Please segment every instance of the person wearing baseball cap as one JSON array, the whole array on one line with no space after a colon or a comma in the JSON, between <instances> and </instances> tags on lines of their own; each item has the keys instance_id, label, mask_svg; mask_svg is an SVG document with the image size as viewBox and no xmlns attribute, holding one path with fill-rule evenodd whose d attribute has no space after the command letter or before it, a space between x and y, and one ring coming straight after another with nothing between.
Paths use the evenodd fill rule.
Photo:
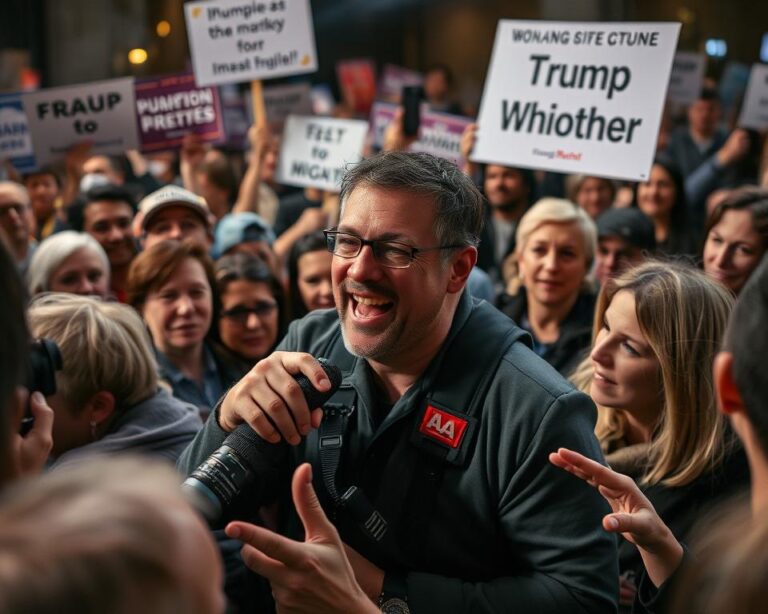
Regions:
<instances>
[{"instance_id":1,"label":"person wearing baseball cap","mask_svg":"<svg viewBox=\"0 0 768 614\"><path fill-rule=\"evenodd\" d=\"M216 227L214 244L212 254L217 259L225 255L240 253L247 253L257 257L270 267L273 273L280 279L278 260L273 248L276 237L271 225L264 218L253 212L228 213L219 222Z\"/></svg>"},{"instance_id":2,"label":"person wearing baseball cap","mask_svg":"<svg viewBox=\"0 0 768 614\"><path fill-rule=\"evenodd\" d=\"M615 208L607 210L598 217L596 221L598 233L598 248L595 260L595 276L601 285L607 280L617 275L624 270L641 262L647 253L653 252L656 247L656 243L653 224L649 218L639 210L634 208Z\"/></svg>"},{"instance_id":3,"label":"person wearing baseball cap","mask_svg":"<svg viewBox=\"0 0 768 614\"><path fill-rule=\"evenodd\" d=\"M158 242L169 239L182 240L187 239L209 250L212 243L211 226L211 214L206 202L203 198L183 188L170 184L148 195L140 202L137 223L143 249L147 249Z\"/></svg>"}]
</instances>

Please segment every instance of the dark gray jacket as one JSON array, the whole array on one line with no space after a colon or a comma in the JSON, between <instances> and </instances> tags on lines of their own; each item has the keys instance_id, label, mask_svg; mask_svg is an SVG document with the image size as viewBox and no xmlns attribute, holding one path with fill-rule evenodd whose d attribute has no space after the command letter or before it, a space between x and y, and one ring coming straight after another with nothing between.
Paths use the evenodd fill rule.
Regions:
<instances>
[{"instance_id":1,"label":"dark gray jacket","mask_svg":"<svg viewBox=\"0 0 768 614\"><path fill-rule=\"evenodd\" d=\"M618 594L616 540L601 529L601 520L609 507L594 489L548 462L548 454L562 445L602 461L602 455L593 434L595 410L590 399L576 390L523 343L515 342L499 363L479 413L471 450L461 465L446 464L427 523L418 534L408 533L414 508L423 505L421 492L413 492L413 469L422 461L421 451L411 442L425 411L425 398L443 361L458 361L471 370L474 357L446 351L477 304L464 292L446 343L418 381L398 400L377 428L372 417L377 391L366 360L350 358L353 369L344 377L357 391L356 410L349 422L337 484L359 486L387 520L402 551L396 561L382 552L329 503L319 467L314 467L315 485L326 510L339 529L343 540L384 570L406 573L409 607L414 614L445 612L615 613ZM260 481L261 501L250 501L251 508L286 495L291 470L310 455L318 439L315 431L296 448L280 445L264 447L265 465L276 469ZM339 322L334 310L315 312L292 324L279 349L319 353L338 332ZM179 462L180 470L189 474L227 437L212 417ZM289 522L286 532L300 539L299 524Z\"/></svg>"},{"instance_id":2,"label":"dark gray jacket","mask_svg":"<svg viewBox=\"0 0 768 614\"><path fill-rule=\"evenodd\" d=\"M156 457L165 458L174 463L202 426L196 407L178 400L170 395L167 391L160 389L151 397L123 411L116 419L104 437L86 445L67 451L54 460L50 468L57 469L62 466L82 461L101 454L130 453L148 454Z\"/></svg>"}]
</instances>

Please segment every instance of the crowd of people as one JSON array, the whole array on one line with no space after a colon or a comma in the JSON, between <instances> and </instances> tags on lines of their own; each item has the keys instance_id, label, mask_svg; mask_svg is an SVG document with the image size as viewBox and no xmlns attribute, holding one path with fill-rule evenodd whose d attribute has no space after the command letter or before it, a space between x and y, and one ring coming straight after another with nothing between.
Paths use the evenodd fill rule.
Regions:
<instances>
[{"instance_id":1,"label":"crowd of people","mask_svg":"<svg viewBox=\"0 0 768 614\"><path fill-rule=\"evenodd\" d=\"M760 362L768 347L768 141L753 132L725 126L716 92L708 84L673 129L665 122L648 181L632 184L595 176L574 176L470 161L479 126L470 124L461 140L464 168L427 154L410 153L399 113L387 130L384 149L347 168L339 194L279 185L274 177L280 141L261 123L250 128L248 156L211 148L189 134L179 151L146 157L134 151L118 156L94 155L85 144L69 150L60 167L46 167L0 182L0 385L0 610L10 612L269 612L548 612L760 612L766 538L768 389ZM178 487L245 423L257 434L255 484L233 501L218 526L206 527ZM30 339L49 339L59 348L54 394L40 395ZM344 380L324 409L309 406L295 377L301 373L321 392L331 388L319 356L339 366ZM751 496L751 513L730 509L713 524L708 515L740 495ZM434 68L443 77L439 108L452 110L445 67ZM18 432L24 413L35 418L31 431ZM737 522L743 536L724 530Z\"/></svg>"}]
</instances>

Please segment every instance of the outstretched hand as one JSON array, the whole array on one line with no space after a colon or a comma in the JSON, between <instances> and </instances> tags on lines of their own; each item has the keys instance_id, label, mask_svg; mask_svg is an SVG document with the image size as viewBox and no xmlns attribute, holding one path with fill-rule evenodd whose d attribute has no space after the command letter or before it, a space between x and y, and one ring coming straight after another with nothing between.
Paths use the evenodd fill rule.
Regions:
<instances>
[{"instance_id":1,"label":"outstretched hand","mask_svg":"<svg viewBox=\"0 0 768 614\"><path fill-rule=\"evenodd\" d=\"M364 614L373 614L379 611L358 584L338 533L323 512L312 485L311 465L304 463L295 470L292 483L292 494L297 511L305 529L305 542L297 542L276 534L266 529L242 522L232 522L225 529L229 537L243 541L242 555L247 566L270 581L279 613L301 614L305 613L338 614L353 612Z\"/></svg>"},{"instance_id":2,"label":"outstretched hand","mask_svg":"<svg viewBox=\"0 0 768 614\"><path fill-rule=\"evenodd\" d=\"M658 587L670 576L679 565L683 555L682 547L632 478L614 471L578 453L561 447L557 452L550 454L549 459L551 463L577 476L596 488L609 504L613 512L603 517L603 527L608 532L621 533L623 537L638 547L650 579Z\"/></svg>"}]
</instances>

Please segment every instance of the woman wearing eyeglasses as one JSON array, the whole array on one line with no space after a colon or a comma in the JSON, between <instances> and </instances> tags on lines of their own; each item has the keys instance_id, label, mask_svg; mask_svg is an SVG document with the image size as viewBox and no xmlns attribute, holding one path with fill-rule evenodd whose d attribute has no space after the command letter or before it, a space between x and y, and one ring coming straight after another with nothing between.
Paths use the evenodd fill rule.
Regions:
<instances>
[{"instance_id":1,"label":"woman wearing eyeglasses","mask_svg":"<svg viewBox=\"0 0 768 614\"><path fill-rule=\"evenodd\" d=\"M284 329L285 304L282 286L269 269L260 259L249 254L234 254L222 257L216 264L215 275L222 308L218 324L220 355L237 375L244 375L256 362L270 353L282 336Z\"/></svg>"},{"instance_id":2,"label":"woman wearing eyeglasses","mask_svg":"<svg viewBox=\"0 0 768 614\"><path fill-rule=\"evenodd\" d=\"M129 272L127 288L129 304L139 311L148 327L154 344L161 377L170 387L174 396L198 407L204 420L223 394L237 378L216 356L207 338L218 309L218 300L213 265L204 248L188 242L161 241L135 257Z\"/></svg>"}]
</instances>

